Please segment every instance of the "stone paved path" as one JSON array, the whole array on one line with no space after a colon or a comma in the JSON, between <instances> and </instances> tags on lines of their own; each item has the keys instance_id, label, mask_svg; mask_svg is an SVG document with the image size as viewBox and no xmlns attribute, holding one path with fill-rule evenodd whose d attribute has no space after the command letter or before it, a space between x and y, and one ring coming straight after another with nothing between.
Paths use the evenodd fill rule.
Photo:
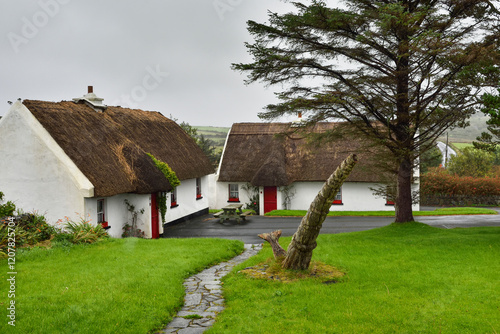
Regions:
<instances>
[{"instance_id":1,"label":"stone paved path","mask_svg":"<svg viewBox=\"0 0 500 334\"><path fill-rule=\"evenodd\" d=\"M224 309L224 300L222 296L221 284L220 279L231 271L233 267L258 253L262 247L262 244L245 244L245 249L243 253L226 262L221 263L192 276L185 280L184 285L186 289L186 294L183 307L165 329L158 333L198 334L196 333L202 333L213 324L218 313ZM184 317L194 316L199 319L186 318Z\"/></svg>"}]
</instances>

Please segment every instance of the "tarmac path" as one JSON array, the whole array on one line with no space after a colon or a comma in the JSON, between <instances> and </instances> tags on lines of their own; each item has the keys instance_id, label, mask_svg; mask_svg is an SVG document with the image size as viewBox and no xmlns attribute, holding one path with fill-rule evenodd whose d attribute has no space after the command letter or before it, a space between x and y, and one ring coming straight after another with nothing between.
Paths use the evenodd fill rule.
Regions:
<instances>
[{"instance_id":1,"label":"tarmac path","mask_svg":"<svg viewBox=\"0 0 500 334\"><path fill-rule=\"evenodd\" d=\"M164 231L164 238L182 238L203 237L233 239L240 240L247 244L255 244L264 242L256 235L266 232L270 232L278 229L282 229L282 236L292 236L301 222L301 217L282 217L250 216L238 225L233 219L220 224L218 219L209 214L172 226L167 227ZM321 234L333 234L367 230L389 225L394 221L394 217L327 217L321 229ZM415 217L418 222L441 228L460 228L483 226L500 226L500 215L457 215L455 216L421 216ZM500 214L500 208L493 208L497 210ZM434 208L421 208L425 210Z\"/></svg>"}]
</instances>

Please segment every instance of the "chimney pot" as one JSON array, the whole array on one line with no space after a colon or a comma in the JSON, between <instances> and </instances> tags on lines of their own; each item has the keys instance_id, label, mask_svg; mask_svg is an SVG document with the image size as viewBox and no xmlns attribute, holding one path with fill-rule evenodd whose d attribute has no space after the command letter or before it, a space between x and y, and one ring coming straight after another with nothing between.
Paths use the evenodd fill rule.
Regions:
<instances>
[{"instance_id":1,"label":"chimney pot","mask_svg":"<svg viewBox=\"0 0 500 334\"><path fill-rule=\"evenodd\" d=\"M93 93L93 86L88 86L88 93Z\"/></svg>"}]
</instances>

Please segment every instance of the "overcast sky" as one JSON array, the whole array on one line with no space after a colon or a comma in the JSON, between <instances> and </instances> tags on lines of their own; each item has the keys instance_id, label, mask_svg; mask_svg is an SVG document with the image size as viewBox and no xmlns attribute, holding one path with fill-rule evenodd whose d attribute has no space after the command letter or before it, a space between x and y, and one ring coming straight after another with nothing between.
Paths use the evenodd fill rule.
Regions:
<instances>
[{"instance_id":1,"label":"overcast sky","mask_svg":"<svg viewBox=\"0 0 500 334\"><path fill-rule=\"evenodd\" d=\"M273 92L276 88L267 89L261 84L244 85L246 76L230 69L231 63L251 61L243 44L252 40L246 29L246 20L267 21L267 10L287 12L292 6L277 0L54 0L27 1L23 0L0 0L1 61L0 66L0 117L10 108L7 102L18 98L51 101L70 100L84 95L89 85L94 86L94 93L103 98L105 104L156 111L194 125L229 126L233 123L260 121L257 115L265 105L276 101Z\"/></svg>"}]
</instances>

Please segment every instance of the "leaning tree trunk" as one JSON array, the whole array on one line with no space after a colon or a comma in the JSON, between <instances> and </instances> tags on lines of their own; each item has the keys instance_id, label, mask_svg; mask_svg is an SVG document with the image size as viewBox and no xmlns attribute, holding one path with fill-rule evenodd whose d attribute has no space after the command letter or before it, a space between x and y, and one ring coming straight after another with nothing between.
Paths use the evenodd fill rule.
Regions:
<instances>
[{"instance_id":1,"label":"leaning tree trunk","mask_svg":"<svg viewBox=\"0 0 500 334\"><path fill-rule=\"evenodd\" d=\"M355 165L357 161L356 155L352 154L345 160L342 163L328 179L312 203L306 215L304 216L298 229L295 233L289 246L288 251L284 251L278 242L281 231L275 231L269 234L265 233L258 236L268 241L272 246L275 258L285 257L282 263L283 268L303 270L308 268L311 260L313 250L316 248L316 241L320 230L335 197L343 183L350 173Z\"/></svg>"}]
</instances>

